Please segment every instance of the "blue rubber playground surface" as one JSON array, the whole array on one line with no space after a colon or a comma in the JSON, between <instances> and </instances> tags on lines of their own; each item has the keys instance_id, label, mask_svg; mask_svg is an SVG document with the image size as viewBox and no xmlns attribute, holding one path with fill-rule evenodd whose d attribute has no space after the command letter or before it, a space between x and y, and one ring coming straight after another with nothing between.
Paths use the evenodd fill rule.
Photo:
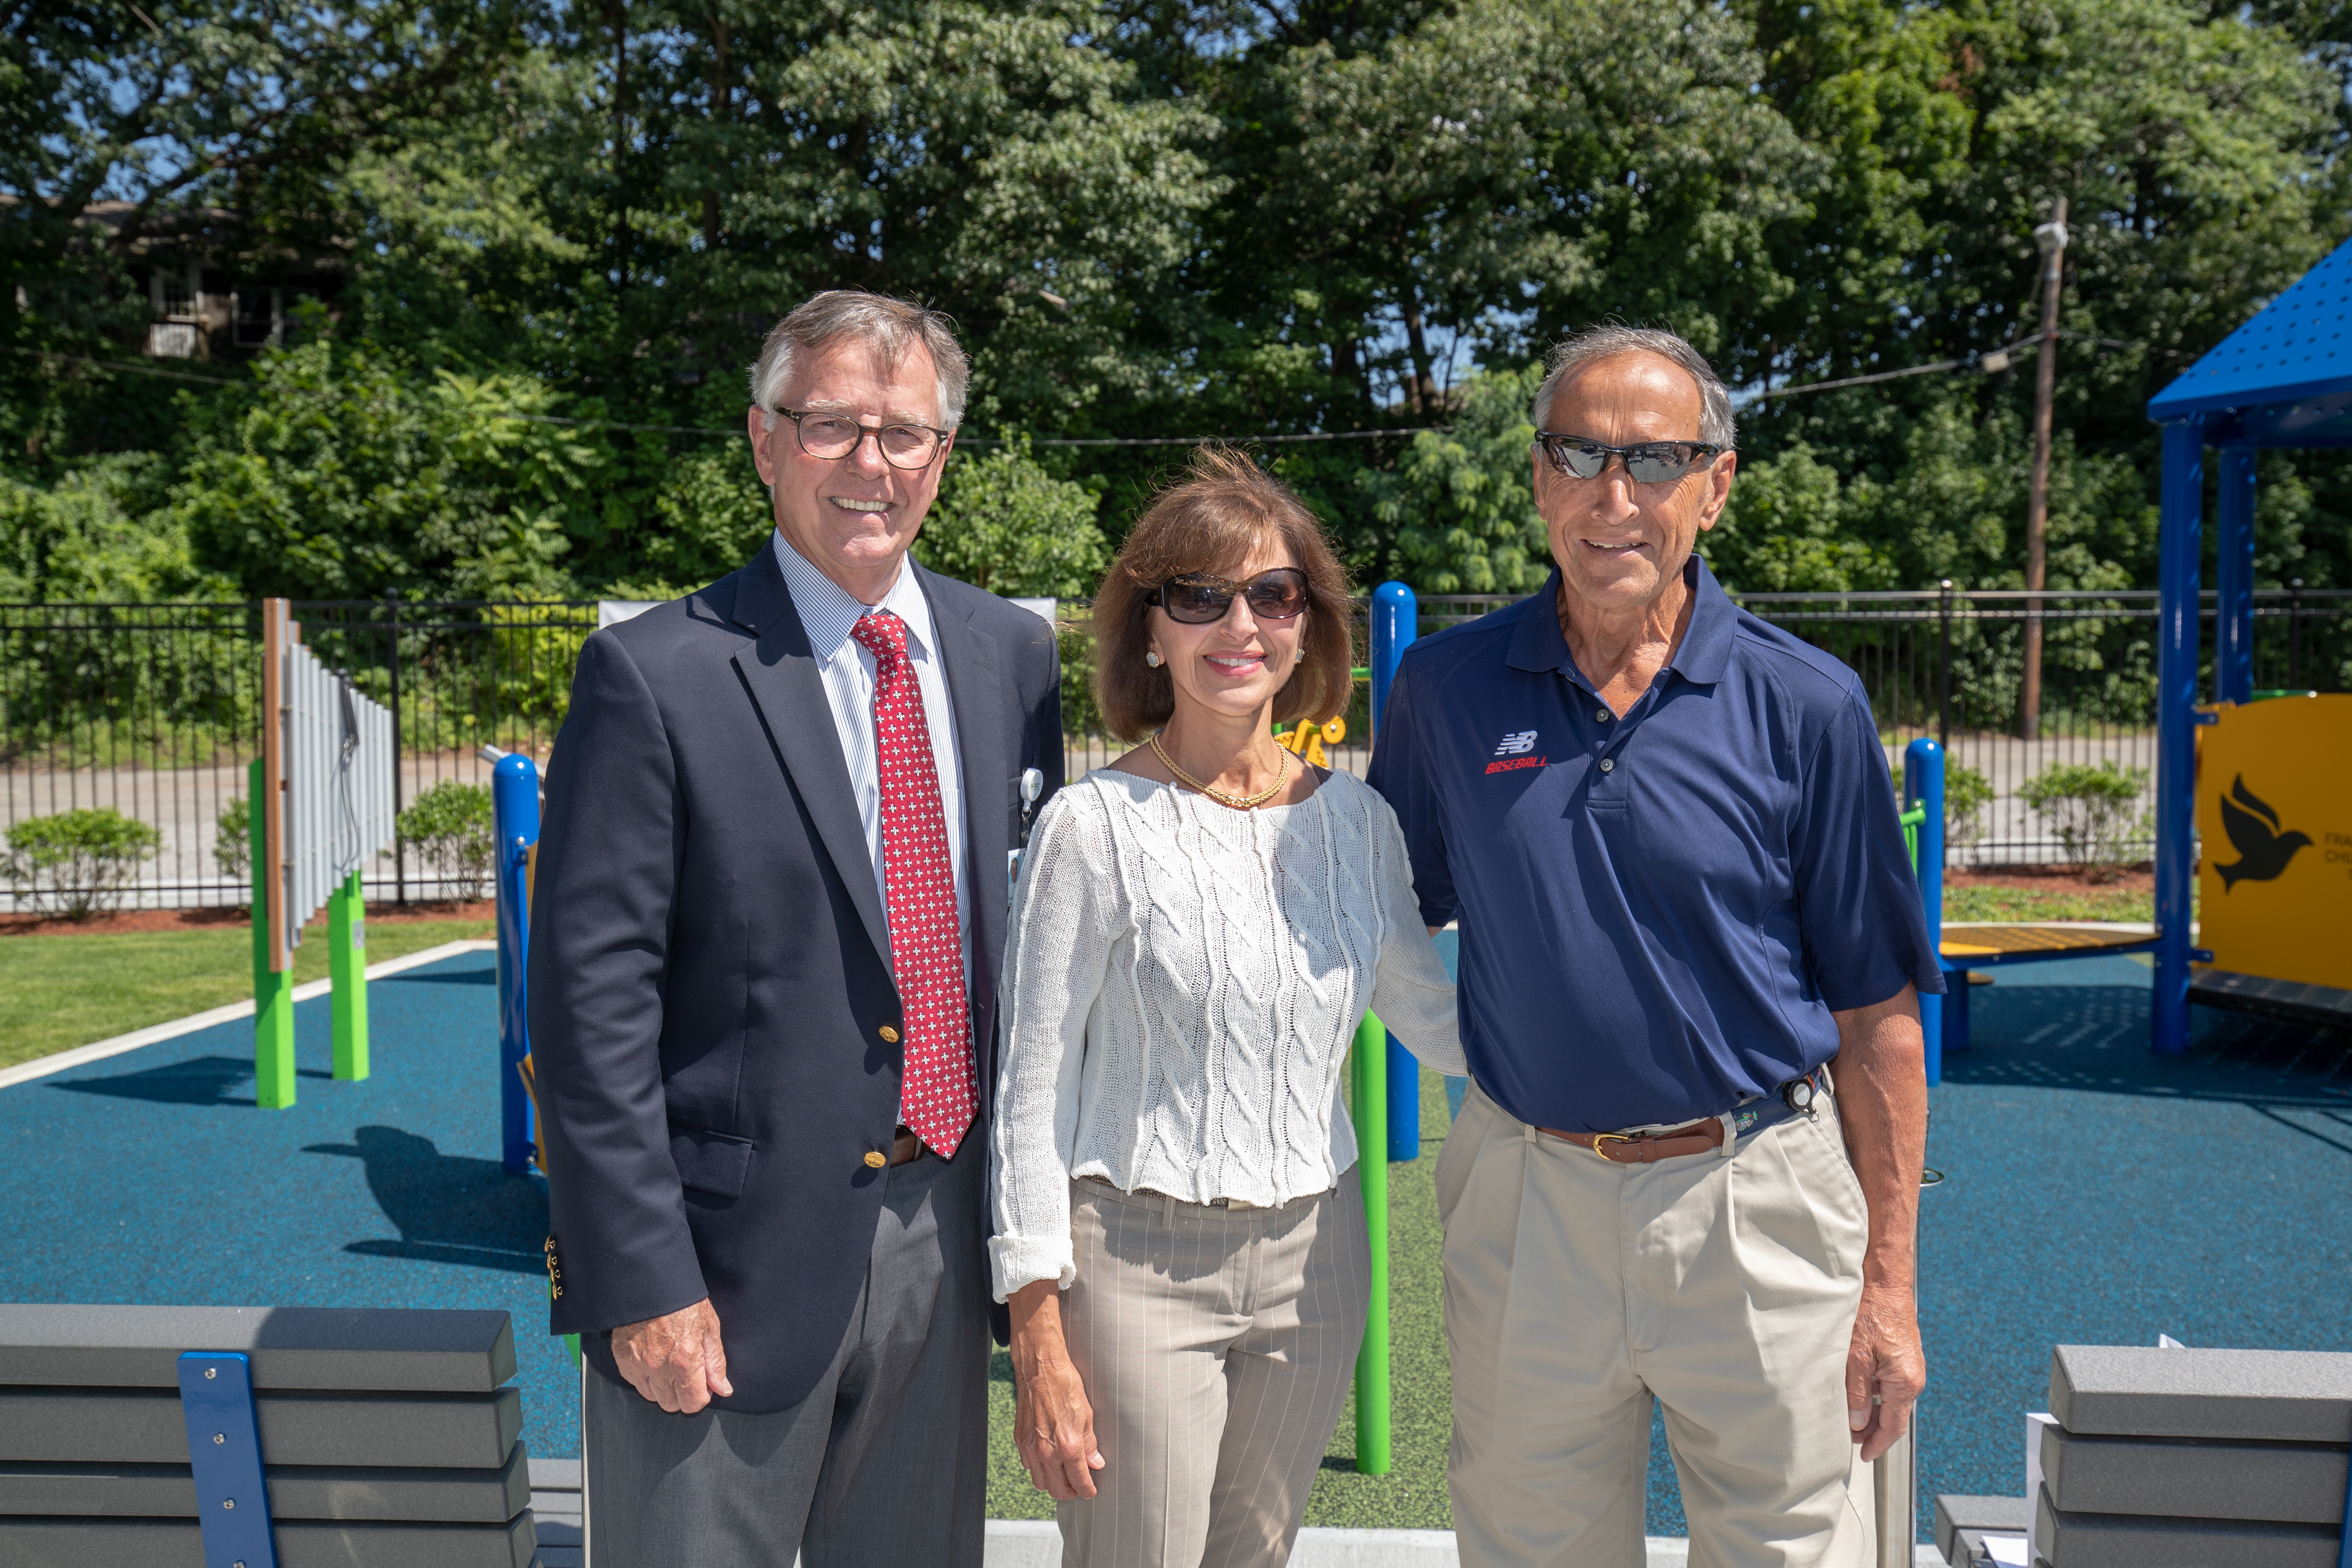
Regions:
<instances>
[{"instance_id":1,"label":"blue rubber playground surface","mask_svg":"<svg viewBox=\"0 0 2352 1568\"><path fill-rule=\"evenodd\" d=\"M2024 1413L2046 1410L2051 1347L2058 1342L2154 1345L2161 1332L2193 1347L2352 1351L2352 1037L2197 1007L2192 1052L2167 1059L2150 1055L2147 954L2005 966L1971 997L1973 1049L1946 1058L1944 1083L1933 1091L1927 1162L1947 1179L1922 1194L1922 1306L1931 1384L1922 1406L1922 1504L1936 1493L2022 1494Z\"/></svg>"},{"instance_id":2,"label":"blue rubber playground surface","mask_svg":"<svg viewBox=\"0 0 2352 1568\"><path fill-rule=\"evenodd\" d=\"M251 1020L231 1022L0 1090L0 1203L11 1233L0 1263L0 1299L26 1301L505 1309L513 1320L528 1451L536 1458L578 1456L577 1374L562 1341L547 1335L545 1183L500 1167L495 955L470 952L370 983L372 1078L353 1084L331 1081L329 998L297 1004L298 1104L282 1111L255 1110Z\"/></svg>"},{"instance_id":3,"label":"blue rubber playground surface","mask_svg":"<svg viewBox=\"0 0 2352 1568\"><path fill-rule=\"evenodd\" d=\"M2200 1010L2197 1050L2166 1061L2147 1052L2148 968L2130 956L2012 966L1973 995L1975 1049L1951 1058L1933 1100L1928 1162L1948 1178L1923 1195L1923 1319L1933 1383L1923 1406L1922 1493L2021 1493L2023 1413L2045 1408L2051 1345L2061 1342L2153 1344L2160 1331L2195 1346L2352 1350L2352 1038ZM373 1077L355 1085L331 1081L326 998L297 1005L299 1104L283 1112L254 1110L249 1021L233 1022L0 1091L0 1194L11 1232L0 1262L0 1300L501 1308L513 1315L530 1452L545 1458L577 1455L576 1376L562 1342L545 1335L544 1184L499 1167L493 958L469 952L371 984ZM1684 1533L1676 1487L1662 1450L1652 1468L1650 1531Z\"/></svg>"}]
</instances>

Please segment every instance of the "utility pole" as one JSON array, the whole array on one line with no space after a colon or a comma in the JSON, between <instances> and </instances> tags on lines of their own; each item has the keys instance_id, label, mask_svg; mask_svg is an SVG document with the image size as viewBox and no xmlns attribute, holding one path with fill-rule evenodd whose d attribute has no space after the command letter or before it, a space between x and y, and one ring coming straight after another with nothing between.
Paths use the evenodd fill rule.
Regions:
<instances>
[{"instance_id":1,"label":"utility pole","mask_svg":"<svg viewBox=\"0 0 2352 1568\"><path fill-rule=\"evenodd\" d=\"M2033 596L2027 599L2022 688L2021 694L2020 735L2029 741L2038 736L2041 705L2043 639L2042 605L2038 595L2045 586L2047 494L2052 437L2052 410L2058 345L2063 259L2069 236L2065 222L2069 203L2063 194L2053 199L2052 219L2032 231L2043 257L2041 340L2037 369L2033 451L2028 499L2026 588Z\"/></svg>"}]
</instances>

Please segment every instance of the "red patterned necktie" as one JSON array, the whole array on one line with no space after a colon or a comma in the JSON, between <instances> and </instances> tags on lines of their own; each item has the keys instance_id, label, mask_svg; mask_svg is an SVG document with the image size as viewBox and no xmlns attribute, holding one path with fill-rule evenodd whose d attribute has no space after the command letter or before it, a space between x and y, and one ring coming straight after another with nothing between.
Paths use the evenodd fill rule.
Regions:
<instances>
[{"instance_id":1,"label":"red patterned necktie","mask_svg":"<svg viewBox=\"0 0 2352 1568\"><path fill-rule=\"evenodd\" d=\"M905 623L886 609L857 620L852 634L876 658L874 709L885 860L885 886L890 951L904 1016L901 1115L905 1124L942 1157L952 1156L976 1113L977 1099L961 936L950 848L926 711L915 669L907 656Z\"/></svg>"}]
</instances>

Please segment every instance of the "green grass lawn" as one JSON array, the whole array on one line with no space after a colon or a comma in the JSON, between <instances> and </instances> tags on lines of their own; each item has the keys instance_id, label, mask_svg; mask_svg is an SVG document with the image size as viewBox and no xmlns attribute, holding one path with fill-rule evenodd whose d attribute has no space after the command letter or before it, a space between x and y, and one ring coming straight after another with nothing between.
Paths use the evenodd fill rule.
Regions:
<instances>
[{"instance_id":1,"label":"green grass lawn","mask_svg":"<svg viewBox=\"0 0 2352 1568\"><path fill-rule=\"evenodd\" d=\"M1394 1529L1451 1529L1452 1520L1444 1474L1451 1415L1450 1372L1443 1338L1440 1231L1435 1210L1434 1170L1449 1120L1442 1077L1425 1070L1422 1076L1422 1159L1390 1166L1392 1469L1378 1478L1356 1472L1352 1401L1331 1441L1306 1514L1307 1525ZM1050 1519L1055 1513L1051 1498L1031 1486L1013 1443L1013 1388L1008 1352L999 1350L992 1359L991 1463L986 1512L993 1519Z\"/></svg>"},{"instance_id":2,"label":"green grass lawn","mask_svg":"<svg viewBox=\"0 0 2352 1568\"><path fill-rule=\"evenodd\" d=\"M1996 921L2081 921L2147 922L2154 920L2152 893L2066 882L2046 890L1983 886L1956 887L1947 883L1943 892L1943 918L1947 923Z\"/></svg>"},{"instance_id":3,"label":"green grass lawn","mask_svg":"<svg viewBox=\"0 0 2352 1568\"><path fill-rule=\"evenodd\" d=\"M246 926L107 935L28 935L0 939L0 1067L9 1066L248 998L252 995L251 936ZM483 920L371 923L367 932L369 960L382 962L450 941L492 936L493 923ZM297 983L326 977L325 924L320 921L296 953Z\"/></svg>"}]
</instances>

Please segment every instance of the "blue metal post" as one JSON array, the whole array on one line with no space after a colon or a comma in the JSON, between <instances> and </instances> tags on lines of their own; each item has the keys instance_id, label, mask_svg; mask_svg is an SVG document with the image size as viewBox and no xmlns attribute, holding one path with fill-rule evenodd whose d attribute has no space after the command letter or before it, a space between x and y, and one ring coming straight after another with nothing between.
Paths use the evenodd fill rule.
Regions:
<instances>
[{"instance_id":1,"label":"blue metal post","mask_svg":"<svg viewBox=\"0 0 2352 1568\"><path fill-rule=\"evenodd\" d=\"M1404 649L1418 637L1417 599L1413 590L1402 582L1390 581L1374 591L1370 608L1370 716L1375 744L1389 690ZM1417 1161L1421 1148L1418 1060L1391 1035L1385 1037L1388 1074L1387 1113L1388 1158L1391 1161Z\"/></svg>"},{"instance_id":2,"label":"blue metal post","mask_svg":"<svg viewBox=\"0 0 2352 1568\"><path fill-rule=\"evenodd\" d=\"M1942 878L1945 857L1945 758L1942 747L1934 739L1923 737L1911 742L1905 753L1905 793L1907 803L1924 806L1925 817L1918 826L1916 873L1927 932L1941 952ZM1921 998L1920 1011L1924 1040L1927 1083L1939 1085L1948 994L1947 998ZM1955 977L1946 964L1946 985L1952 986ZM1967 985L1965 969L1956 977L1960 987Z\"/></svg>"},{"instance_id":3,"label":"blue metal post","mask_svg":"<svg viewBox=\"0 0 2352 1568\"><path fill-rule=\"evenodd\" d=\"M2156 817L2156 921L2158 931L2152 999L2152 1048L2158 1054L2182 1054L2189 1048L2189 933L2195 753L2194 731L2200 647L2200 542L2202 500L2202 420L2193 417L2164 424L2159 538L2159 616L2158 631L2158 768Z\"/></svg>"},{"instance_id":4,"label":"blue metal post","mask_svg":"<svg viewBox=\"0 0 2352 1568\"><path fill-rule=\"evenodd\" d=\"M2237 446L2220 449L2217 556L2217 608L2215 683L2217 700L2241 703L2251 702L2253 687L2253 598L2255 453L2252 447Z\"/></svg>"},{"instance_id":5,"label":"blue metal post","mask_svg":"<svg viewBox=\"0 0 2352 1568\"><path fill-rule=\"evenodd\" d=\"M525 886L528 852L541 832L537 768L529 757L510 752L493 765L492 784L496 851L497 962L499 1009L499 1071L500 1079L502 1162L507 1172L520 1173L534 1168L534 1131L530 1100L520 1068L529 1052L525 979L529 918Z\"/></svg>"},{"instance_id":6,"label":"blue metal post","mask_svg":"<svg viewBox=\"0 0 2352 1568\"><path fill-rule=\"evenodd\" d=\"M177 1371L205 1568L276 1568L274 1539L248 1359L245 1353L189 1352L178 1357Z\"/></svg>"}]
</instances>

